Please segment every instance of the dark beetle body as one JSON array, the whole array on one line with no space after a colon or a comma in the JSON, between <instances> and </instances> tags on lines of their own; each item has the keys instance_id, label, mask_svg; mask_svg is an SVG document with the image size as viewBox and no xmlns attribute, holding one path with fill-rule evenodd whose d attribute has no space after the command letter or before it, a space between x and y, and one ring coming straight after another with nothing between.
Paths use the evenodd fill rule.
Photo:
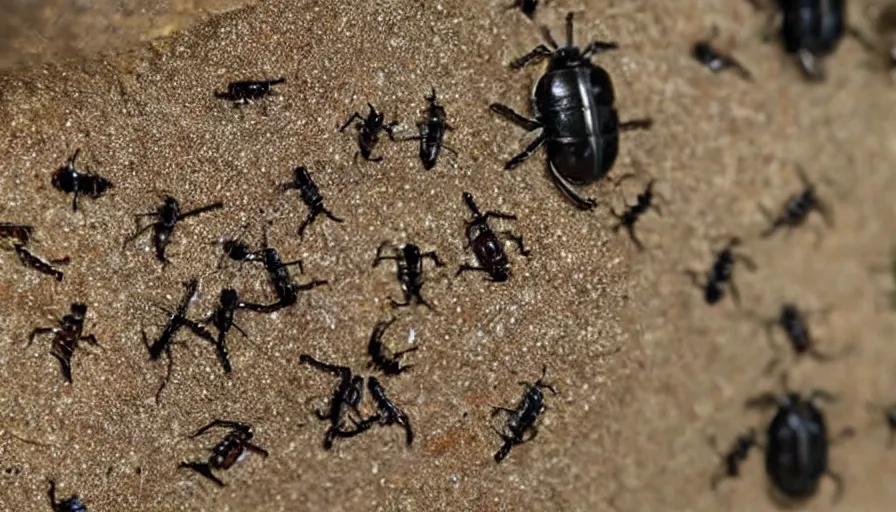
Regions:
<instances>
[{"instance_id":1,"label":"dark beetle body","mask_svg":"<svg viewBox=\"0 0 896 512\"><path fill-rule=\"evenodd\" d=\"M289 266L298 265L300 273L304 272L301 259L290 262L283 262L277 250L266 246L261 252L262 261L268 274L270 284L273 288L278 300L272 304L264 305L249 303L243 303L241 307L255 311L272 312L293 305L297 302L298 292L312 289L318 286L329 284L324 280L313 280L304 284L297 283L293 278L289 270Z\"/></svg>"},{"instance_id":2,"label":"dark beetle body","mask_svg":"<svg viewBox=\"0 0 896 512\"><path fill-rule=\"evenodd\" d=\"M532 433L528 440L533 439L537 434L536 421L545 410L543 389L547 389L556 395L556 390L543 380L546 372L545 366L541 378L533 384L522 382L526 389L522 398L515 410L501 407L493 407L493 416L501 412L508 414L505 427L509 434L498 432L504 442L502 446L494 456L494 460L499 463L507 456L512 448L525 442L525 436L528 431Z\"/></svg>"},{"instance_id":3,"label":"dark beetle body","mask_svg":"<svg viewBox=\"0 0 896 512\"><path fill-rule=\"evenodd\" d=\"M66 161L65 165L56 170L52 176L51 181L52 186L58 190L68 193L74 194L72 205L74 211L78 210L78 199L80 195L85 195L93 200L103 196L108 189L113 187L113 184L108 180L100 176L87 172L76 170L75 163L81 149L76 149L73 155Z\"/></svg>"},{"instance_id":4,"label":"dark beetle body","mask_svg":"<svg viewBox=\"0 0 896 512\"><path fill-rule=\"evenodd\" d=\"M153 241L156 259L167 265L169 261L165 253L176 225L183 220L209 211L219 210L225 207L222 202L217 202L193 209L186 212L182 212L179 201L172 196L164 195L162 204L158 206L155 212L140 213L135 215L135 222L139 225L140 217L155 217L155 221L140 228L130 237L125 241L125 245L134 240L144 232L151 228L153 229Z\"/></svg>"},{"instance_id":5,"label":"dark beetle body","mask_svg":"<svg viewBox=\"0 0 896 512\"><path fill-rule=\"evenodd\" d=\"M615 94L611 78L606 70L590 61L590 55L618 48L617 43L594 41L583 49L574 46L572 16L571 12L567 17L567 46L560 47L546 34L554 51L543 45L509 64L511 68L518 69L547 57L551 59L547 72L538 81L533 91L532 104L534 119L527 119L501 104L492 104L490 109L529 131L543 130L523 152L506 163L505 168L511 169L525 161L541 144L546 143L551 177L555 184L571 202L581 209L592 209L596 204L595 200L582 198L569 187L589 185L605 177L615 163L618 153L618 138L620 131L650 128L651 120L639 120L620 124L615 104Z\"/></svg>"},{"instance_id":6,"label":"dark beetle body","mask_svg":"<svg viewBox=\"0 0 896 512\"><path fill-rule=\"evenodd\" d=\"M367 386L371 396L375 402L377 407L377 414L363 422L366 423L376 421L385 426L396 424L402 427L405 431L405 437L406 445L410 446L414 438L414 434L408 416L387 396L384 388L376 377L370 376L367 380Z\"/></svg>"},{"instance_id":7,"label":"dark beetle body","mask_svg":"<svg viewBox=\"0 0 896 512\"><path fill-rule=\"evenodd\" d=\"M318 370L327 372L339 377L339 382L334 390L330 401L328 410L324 411L319 410L315 411L318 418L323 421L329 421L330 425L325 433L323 445L326 450L331 449L335 438L340 437L353 437L371 428L374 422L370 420L353 421L356 425L354 430L345 430L345 418L349 410L353 411L356 417L360 418L359 405L363 396L363 389L364 377L353 375L351 368L321 362L306 354L302 354L299 359L301 364L307 364Z\"/></svg>"},{"instance_id":8,"label":"dark beetle body","mask_svg":"<svg viewBox=\"0 0 896 512\"><path fill-rule=\"evenodd\" d=\"M433 88L430 96L425 98L429 104L423 119L418 125L420 142L419 156L425 170L430 170L435 167L439 154L444 146L443 141L445 133L450 127L446 121L446 112L444 107L437 103L435 89Z\"/></svg>"},{"instance_id":9,"label":"dark beetle body","mask_svg":"<svg viewBox=\"0 0 896 512\"><path fill-rule=\"evenodd\" d=\"M417 350L416 346L397 352L393 352L388 349L382 340L386 331L395 320L394 318L388 321L377 323L374 328L370 336L368 344L368 354L370 358L369 366L377 368L387 375L397 375L411 368L413 365L402 366L400 362L403 355Z\"/></svg>"},{"instance_id":10,"label":"dark beetle body","mask_svg":"<svg viewBox=\"0 0 896 512\"><path fill-rule=\"evenodd\" d=\"M775 488L788 498L795 499L808 498L816 492L821 477L827 472L828 446L827 426L823 413L810 401L795 393L789 393L782 398L777 411L768 428L765 455L766 472Z\"/></svg>"},{"instance_id":11,"label":"dark beetle body","mask_svg":"<svg viewBox=\"0 0 896 512\"><path fill-rule=\"evenodd\" d=\"M57 501L56 494L56 487L54 481L50 479L48 495L51 507L54 512L88 512L87 507L80 500L79 496L75 495L61 501Z\"/></svg>"},{"instance_id":12,"label":"dark beetle body","mask_svg":"<svg viewBox=\"0 0 896 512\"><path fill-rule=\"evenodd\" d=\"M84 303L71 303L70 308L70 313L63 316L59 323L59 327L45 328L37 328L32 331L28 343L29 347L38 335L53 333L54 337L50 354L59 361L63 376L67 382L72 383L71 360L81 341L85 341L93 345L98 345L97 338L93 335L82 336L87 307Z\"/></svg>"},{"instance_id":13,"label":"dark beetle body","mask_svg":"<svg viewBox=\"0 0 896 512\"><path fill-rule=\"evenodd\" d=\"M42 257L32 252L24 245L17 242L13 242L13 248L22 264L34 269L43 274L52 276L58 281L64 280L64 273L52 265L66 265L72 260L68 257L51 260Z\"/></svg>"},{"instance_id":14,"label":"dark beetle body","mask_svg":"<svg viewBox=\"0 0 896 512\"><path fill-rule=\"evenodd\" d=\"M264 457L268 455L268 451L250 442L254 435L251 425L233 421L216 419L196 432L192 437L198 437L210 429L216 427L230 428L230 432L217 444L211 448L209 457L207 462L182 462L179 467L193 470L212 481L220 487L225 487L224 483L212 473L212 469L227 470L244 457L249 450Z\"/></svg>"},{"instance_id":15,"label":"dark beetle body","mask_svg":"<svg viewBox=\"0 0 896 512\"><path fill-rule=\"evenodd\" d=\"M409 306L413 303L422 304L431 310L435 308L422 296L424 264L424 259L431 259L436 266L440 267L445 266L434 251L422 252L417 245L408 243L400 248L392 248L396 253L392 256L386 256L382 254L383 250L391 246L387 241L382 243L378 249L373 265L375 268L382 260L396 260L397 278L401 285L404 296L404 302L398 302L389 297L392 307L404 307Z\"/></svg>"},{"instance_id":16,"label":"dark beetle body","mask_svg":"<svg viewBox=\"0 0 896 512\"><path fill-rule=\"evenodd\" d=\"M232 101L235 106L248 103L252 101L266 96L272 92L272 86L286 82L284 77L279 79L258 81L239 81L228 84L227 93L215 92L216 98Z\"/></svg>"},{"instance_id":17,"label":"dark beetle body","mask_svg":"<svg viewBox=\"0 0 896 512\"><path fill-rule=\"evenodd\" d=\"M701 276L693 270L687 272L690 276L694 284L702 290L705 302L710 305L718 304L725 296L726 290L730 291L735 304L740 305L739 292L734 281L734 272L735 264L740 260L748 270L755 270L755 264L749 257L734 251L741 244L741 240L733 236L724 247L715 253L715 258L711 268L706 273L701 282Z\"/></svg>"},{"instance_id":18,"label":"dark beetle body","mask_svg":"<svg viewBox=\"0 0 896 512\"><path fill-rule=\"evenodd\" d=\"M510 263L502 241L489 224L489 219L494 218L515 220L516 216L499 212L491 211L483 212L479 209L470 193L464 192L462 196L472 215L472 219L467 222L465 233L468 242L481 266L475 267L468 265L462 265L456 273L458 275L466 271L479 271L487 273L492 281L499 282L507 281L511 274ZM502 235L516 244L521 255L528 256L530 252L524 248L523 237L505 231Z\"/></svg>"},{"instance_id":19,"label":"dark beetle body","mask_svg":"<svg viewBox=\"0 0 896 512\"><path fill-rule=\"evenodd\" d=\"M808 52L816 56L823 56L832 53L837 47L844 35L846 26L845 21L846 17L845 0L778 0L779 6L782 12L781 36L785 49L788 53Z\"/></svg>"},{"instance_id":20,"label":"dark beetle body","mask_svg":"<svg viewBox=\"0 0 896 512\"><path fill-rule=\"evenodd\" d=\"M357 120L355 127L357 131L357 142L359 149L355 156L355 161L359 155L367 161L379 162L383 157L371 157L371 153L379 141L379 134L384 131L394 140L392 128L398 123L392 123L385 126L385 117L383 113L377 111L375 107L370 103L368 103L369 111L366 117L357 112L350 116L340 129L340 131L344 131L351 123L352 121Z\"/></svg>"},{"instance_id":21,"label":"dark beetle body","mask_svg":"<svg viewBox=\"0 0 896 512\"><path fill-rule=\"evenodd\" d=\"M318 216L322 214L335 222L340 223L344 222L344 220L335 216L332 212L325 207L323 203L323 198L318 187L305 166L298 166L293 171L293 180L289 182L283 183L280 187L282 191L293 190L298 190L301 198L308 208L308 215L299 228L299 234L302 238L306 229Z\"/></svg>"}]
</instances>

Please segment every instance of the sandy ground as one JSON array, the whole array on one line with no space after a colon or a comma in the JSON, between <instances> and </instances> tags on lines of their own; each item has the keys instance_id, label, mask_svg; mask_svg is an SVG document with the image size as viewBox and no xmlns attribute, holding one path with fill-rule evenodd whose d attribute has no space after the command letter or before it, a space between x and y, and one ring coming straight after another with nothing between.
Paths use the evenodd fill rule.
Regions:
<instances>
[{"instance_id":1,"label":"sandy ground","mask_svg":"<svg viewBox=\"0 0 896 512\"><path fill-rule=\"evenodd\" d=\"M743 400L778 384L762 370L773 355L757 317L771 317L784 299L829 313L812 318L822 349L849 354L832 363L786 359L795 389L824 388L841 396L827 411L832 431L854 426L857 436L832 448L831 466L847 484L842 502L832 506L833 484L827 479L808 510L886 510L896 497L888 479L896 464L880 415L869 411L866 403L891 401L896 351L890 348L896 324L888 299L893 279L875 268L887 265L896 213L889 191L895 190L894 87L859 44L847 40L831 61L827 84L808 86L776 46L760 43L763 20L744 2L551 1L537 19L558 30L567 9L579 12L576 37L617 40L622 49L599 59L614 77L622 118L653 116L654 130L624 135L616 173L641 172L618 191L603 183L586 191L620 210L652 176L662 197L663 216L646 215L638 230L649 251L639 253L623 235L614 235L607 207L588 214L571 209L544 176L542 154L512 173L500 167L526 143L522 131L490 114L485 106L499 100L524 111L537 68L511 73L504 64L539 43L537 28L519 13L493 2L386 0L355 2L273 0L227 13L126 53L8 72L0 81L0 219L34 224L36 252L73 257L63 284L21 267L12 252L0 251L0 510L46 511L46 478L56 478L61 496L78 492L92 510L772 510L759 452L746 461L741 478L712 491L708 482L719 461L706 442L713 434L724 445L749 426L763 428L769 417L743 410ZM386 340L403 348L410 328L420 349L406 358L415 368L384 383L411 417L418 439L406 450L399 428L380 429L322 450L324 426L311 413L326 400L335 380L296 364L301 352L367 372L365 348L371 327L391 314L385 297L400 293L390 267L369 268L381 241L413 241L437 252L450 266L430 272L425 292L439 308L401 311ZM181 335L174 349L174 374L159 406L153 399L166 365L148 362L139 331L158 333L166 317L153 304L174 306L186 278L201 279L196 318L213 308L220 288L233 285L252 301L270 297L264 273L250 264L218 270L212 241L249 223L248 239L259 240L261 217L273 220L269 240L287 259L304 258L307 275L332 284L302 295L297 306L274 315L238 315L250 338L230 337L234 374L224 376L210 346ZM353 165L354 139L336 130L348 114L372 102L411 131L434 85L455 129L446 139L459 156L444 155L434 171L422 171L414 143L382 143L383 163ZM471 275L453 278L455 266L465 261L462 191L472 191L482 207L516 213L520 220L500 225L523 233L533 252L528 260L512 253L515 276L500 286ZM537 379L544 364L560 395L549 397L538 437L497 466L491 457L500 444L489 425L489 404L514 404L521 394L517 381ZM181 460L199 460L216 438L190 439L192 431L216 417L251 422L269 458L252 457L220 475L229 485L222 489L176 467ZM227 210L192 219L177 228L166 269L153 260L147 235L123 250L135 213L154 209L160 190L176 195L187 208L221 199ZM73 387L62 383L48 341L23 349L28 332L62 313L76 300L90 305L86 328L103 346L75 354ZM743 305L706 306L684 271L706 269L719 240L735 233L759 269L736 274ZM773 208L799 188L795 164L802 163L834 210L835 226L827 230L818 217L788 236L759 239L766 224L758 204ZM78 146L85 165L115 182L114 191L73 214L69 197L51 189L48 176ZM751 85L731 75L713 76L689 60L688 47L715 23L757 80ZM297 164L309 165L331 209L348 220L342 225L319 219L301 241L295 232L306 211L296 195L275 190ZM237 110L211 97L230 80L286 76L278 96Z\"/></svg>"}]
</instances>

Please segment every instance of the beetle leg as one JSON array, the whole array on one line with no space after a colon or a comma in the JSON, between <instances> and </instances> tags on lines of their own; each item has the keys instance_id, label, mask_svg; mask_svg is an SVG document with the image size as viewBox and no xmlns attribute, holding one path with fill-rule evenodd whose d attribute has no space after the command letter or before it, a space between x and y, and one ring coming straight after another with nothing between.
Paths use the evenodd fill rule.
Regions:
<instances>
[{"instance_id":1,"label":"beetle leg","mask_svg":"<svg viewBox=\"0 0 896 512\"><path fill-rule=\"evenodd\" d=\"M838 400L838 396L834 394L824 390L816 389L811 391L809 395L809 401L812 402L820 400L826 402L834 402Z\"/></svg>"},{"instance_id":2,"label":"beetle leg","mask_svg":"<svg viewBox=\"0 0 896 512\"><path fill-rule=\"evenodd\" d=\"M524 256L528 256L531 252L525 248L523 241L523 236L515 234L509 231L499 233L508 240L513 242L517 247L520 254Z\"/></svg>"},{"instance_id":3,"label":"beetle leg","mask_svg":"<svg viewBox=\"0 0 896 512\"><path fill-rule=\"evenodd\" d=\"M563 177L558 174L552 165L550 165L549 175L557 188L561 191L568 200L573 203L576 208L583 210L592 210L597 204L595 200L590 198L587 199L582 197L574 191L572 187ZM543 135L539 137L543 139Z\"/></svg>"},{"instance_id":4,"label":"beetle leg","mask_svg":"<svg viewBox=\"0 0 896 512\"><path fill-rule=\"evenodd\" d=\"M687 269L684 273L690 277L694 286L700 289L704 288L706 283L701 280L703 274L697 271L691 269Z\"/></svg>"},{"instance_id":5,"label":"beetle leg","mask_svg":"<svg viewBox=\"0 0 896 512\"><path fill-rule=\"evenodd\" d=\"M814 54L807 50L803 49L797 52L797 59L807 78L811 81L823 81L825 78L825 72L821 60Z\"/></svg>"},{"instance_id":6,"label":"beetle leg","mask_svg":"<svg viewBox=\"0 0 896 512\"><path fill-rule=\"evenodd\" d=\"M749 257L745 255L737 253L733 253L733 257L744 264L745 268L751 272L756 271L757 267L754 261Z\"/></svg>"},{"instance_id":7,"label":"beetle leg","mask_svg":"<svg viewBox=\"0 0 896 512\"><path fill-rule=\"evenodd\" d=\"M506 105L498 103L494 103L489 106L490 110L528 131L533 131L542 127L542 124L535 120L524 117Z\"/></svg>"},{"instance_id":8,"label":"beetle leg","mask_svg":"<svg viewBox=\"0 0 896 512\"><path fill-rule=\"evenodd\" d=\"M545 142L547 136L543 131L519 154L515 156L505 164L505 169L508 170L515 168L530 158L535 151L539 149L541 145Z\"/></svg>"},{"instance_id":9,"label":"beetle leg","mask_svg":"<svg viewBox=\"0 0 896 512\"><path fill-rule=\"evenodd\" d=\"M362 122L364 121L364 118L358 113L356 112L350 116L342 126L339 130L341 132L345 130L349 125L352 121L356 119Z\"/></svg>"},{"instance_id":10,"label":"beetle leg","mask_svg":"<svg viewBox=\"0 0 896 512\"><path fill-rule=\"evenodd\" d=\"M733 278L728 281L729 289L731 293L732 299L735 304L738 308L741 306L740 297L739 291Z\"/></svg>"},{"instance_id":11,"label":"beetle leg","mask_svg":"<svg viewBox=\"0 0 896 512\"><path fill-rule=\"evenodd\" d=\"M181 468L191 469L212 481L220 487L224 487L226 485L221 480L214 476L208 463L187 462L183 462L178 466Z\"/></svg>"},{"instance_id":12,"label":"beetle leg","mask_svg":"<svg viewBox=\"0 0 896 512\"><path fill-rule=\"evenodd\" d=\"M592 41L583 49L582 57L585 58L605 52L618 49L619 47L616 42Z\"/></svg>"},{"instance_id":13,"label":"beetle leg","mask_svg":"<svg viewBox=\"0 0 896 512\"><path fill-rule=\"evenodd\" d=\"M835 486L835 491L832 500L833 504L839 502L843 495L844 485L842 477L839 474L828 469L825 473L833 482Z\"/></svg>"},{"instance_id":14,"label":"beetle leg","mask_svg":"<svg viewBox=\"0 0 896 512\"><path fill-rule=\"evenodd\" d=\"M540 44L528 53L512 61L509 65L510 69L514 70L518 70L525 66L537 63L553 54L553 51L544 44Z\"/></svg>"},{"instance_id":15,"label":"beetle leg","mask_svg":"<svg viewBox=\"0 0 896 512\"><path fill-rule=\"evenodd\" d=\"M618 128L620 133L631 131L640 130L648 130L652 128L653 122L652 118L641 118L619 123Z\"/></svg>"},{"instance_id":16,"label":"beetle leg","mask_svg":"<svg viewBox=\"0 0 896 512\"><path fill-rule=\"evenodd\" d=\"M516 220L517 216L500 212L494 211L487 211L483 216L483 220L487 221L492 218L504 219L509 220Z\"/></svg>"}]
</instances>

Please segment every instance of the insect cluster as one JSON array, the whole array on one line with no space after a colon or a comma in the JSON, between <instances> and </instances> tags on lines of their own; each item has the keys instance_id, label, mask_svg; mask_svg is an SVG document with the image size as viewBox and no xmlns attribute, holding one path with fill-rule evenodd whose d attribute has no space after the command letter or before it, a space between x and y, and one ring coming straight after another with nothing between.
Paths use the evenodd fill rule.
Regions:
<instances>
[{"instance_id":1,"label":"insect cluster","mask_svg":"<svg viewBox=\"0 0 896 512\"><path fill-rule=\"evenodd\" d=\"M546 42L508 64L514 72L547 59L546 72L537 80L530 99L533 117L525 117L502 103L491 103L489 110L536 136L504 169L518 168L545 145L547 172L556 189L578 210L593 210L600 202L583 196L575 189L605 180L615 165L623 132L650 130L654 122L648 117L621 121L616 108L616 94L610 73L591 59L621 48L616 42L593 40L580 47L574 43L573 14L565 16L565 44L558 44L547 28L541 32ZM312 412L325 426L322 445L325 450L379 427L400 427L407 448L415 441L412 417L387 390L390 382L427 363L418 353L408 365L403 358L419 350L417 345L393 350L386 339L397 313L419 305L434 313L438 304L424 297L425 275L447 265L436 253L411 242L400 244L384 241L374 250L372 268L393 260L402 300L386 297L394 316L375 324L367 341L368 371L379 375L361 375L349 366L322 361L309 354L300 354L294 363L336 378L326 408ZM249 336L237 323L240 314L271 314L297 305L300 294L330 285L328 280L295 277L306 273L302 259L286 260L269 242L266 223L260 246L230 235L219 238L219 270L227 262L254 267L267 276L269 298L245 297L233 287L222 288L214 311L205 317L190 315L191 305L200 288L199 278L187 281L173 309L160 305L155 337L140 329L149 361L167 360L166 374L154 394L158 404L170 380L176 339L188 335L213 346L223 373L236 372L229 355L228 334L234 329L245 338ZM764 446L766 471L775 489L789 499L802 500L815 494L821 477L828 475L842 488L841 478L827 467L828 446L851 433L851 428L829 437L821 403L834 397L820 389L803 394L790 390L785 380L782 394L764 394L747 403L751 408L776 409L762 442L755 428L739 436L722 458L724 467L712 477L712 487L740 474L740 466L754 447ZM822 59L831 54L847 31L843 3L816 0L777 1L781 22L779 36L787 53L794 55L808 78L823 79ZM383 160L378 146L384 134L392 141L417 141L422 168L433 171L442 152L458 153L444 142L452 130L447 110L432 88L414 136L400 136L394 122L368 102L366 115L355 111L338 130L354 129L358 149L353 158L375 163ZM480 208L471 192L464 192L459 200L469 213L461 239L477 263L458 263L455 276L478 271L491 284L511 280L513 262L504 245L509 241L521 257L531 256L522 235L508 229L517 216ZM501 426L491 425L498 437L493 459L500 464L514 449L535 437L548 399L559 392L547 382L545 366L535 383L522 382L523 396L515 407L492 407L492 417L507 416ZM173 263L166 252L178 224L225 208L224 202L191 200L188 210L173 195L163 194L155 210L135 214L135 232L124 241L125 248L149 230L155 258L165 266ZM226 485L219 475L250 453L267 458L269 453L256 443L254 426L242 421L215 419L192 435L198 437L217 427L228 430L204 462L181 462L177 468L191 470L219 486ZM756 263L743 251L744 239L732 236L715 251L708 271L686 271L708 305L716 305L729 296L740 306L735 270L756 270ZM89 306L76 301L55 327L36 327L26 342L29 347L39 336L52 335L50 354L58 360L64 381L74 385L73 357L81 342L102 347L94 334L84 335ZM818 213L828 227L833 225L831 210L801 167L797 171L804 188L790 196L778 213L766 212L768 227L757 236L765 238L803 226L811 214ZM308 214L296 230L297 237L351 222L329 210L308 166L296 165L289 180L279 185L280 192L297 194ZM790 302L783 304L777 317L762 321L769 333L779 326L797 356L806 354L823 363L838 357L818 348L809 328L808 311ZM80 148L50 177L53 188L72 195L72 208L79 212L79 198L88 197L100 207L104 195L115 192L111 180L75 167ZM0 237L25 265L62 282L64 274L54 266L70 262L69 257L49 261L29 250L35 229L27 224L0 223ZM650 210L662 215L654 178L622 211L609 208L617 222L611 230L624 229L637 249L647 249L635 232L636 223ZM234 82L213 96L245 109L275 92L274 86L286 86L286 78ZM731 69L748 81L753 76L741 62L712 46L713 37L695 43L691 56L714 72ZM50 480L49 498L54 511L87 511L79 496L57 501L55 482ZM532 20L538 1L518 0L512 5ZM896 413L889 409L886 420L896 433ZM767 366L768 373L782 362L777 353ZM617 187L631 175L616 180Z\"/></svg>"}]
</instances>

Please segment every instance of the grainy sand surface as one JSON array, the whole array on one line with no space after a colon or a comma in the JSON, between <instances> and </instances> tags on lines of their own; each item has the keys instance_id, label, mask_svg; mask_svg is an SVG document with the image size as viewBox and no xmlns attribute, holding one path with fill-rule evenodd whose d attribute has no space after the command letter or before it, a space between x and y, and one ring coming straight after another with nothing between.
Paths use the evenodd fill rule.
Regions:
<instances>
[{"instance_id":1,"label":"grainy sand surface","mask_svg":"<svg viewBox=\"0 0 896 512\"><path fill-rule=\"evenodd\" d=\"M861 46L848 39L829 62L830 80L809 86L776 46L759 41L764 19L742 1L551 1L536 18L560 34L565 11L577 11L577 40L612 39L622 48L598 59L613 75L622 118L654 117L653 131L625 134L615 173L640 172L618 190L605 183L586 190L618 210L655 177L664 215L648 214L637 228L648 250L639 254L623 234L615 235L607 207L588 214L571 209L545 177L543 153L510 173L501 164L526 144L523 131L488 113L487 104L499 100L524 111L538 68L512 73L505 64L540 42L536 25L499 2L382 0L355 2L270 0L209 18L185 30L127 51L4 72L0 87L0 220L33 223L35 252L74 258L62 283L21 267L12 251L0 253L0 510L46 511L46 478L56 478L61 496L79 493L92 510L580 510L659 511L772 510L759 452L752 453L740 478L711 491L708 480L719 462L705 440L713 434L726 444L749 426L763 428L768 416L742 410L743 400L778 384L762 370L773 355L757 317L771 317L784 299L829 313L812 318L822 350L849 353L833 363L785 360L795 389L825 388L841 398L826 409L832 432L851 425L858 435L832 448L831 465L847 485L842 502L832 506L833 484L827 479L807 510L887 510L896 498L890 476L896 467L881 417L865 404L893 400L896 316L888 303L893 278L874 269L886 265L893 240L896 91ZM297 364L301 352L366 373L366 342L372 326L392 313L385 297L401 293L390 267L369 268L377 246L385 239L435 249L450 266L429 272L425 292L438 308L401 310L386 339L393 348L405 347L410 328L420 349L405 359L414 369L383 381L392 397L407 410L418 437L406 450L400 428L380 428L322 450L325 425L314 417L336 380ZM239 314L237 321L251 337L230 336L233 375L223 375L210 346L181 333L174 348L174 374L158 406L153 398L166 364L149 362L139 332L158 334L166 317L155 305L174 307L188 278L201 280L193 317L208 314L223 286L234 286L250 301L271 298L265 274L253 264L216 270L215 239L250 226L245 238L259 242L261 217L273 221L267 236L285 259L303 258L307 276L331 281L329 286L302 295L296 306L273 315ZM422 171L414 143L380 143L384 162L353 164L354 138L336 131L348 114L371 102L412 131L433 85L455 129L446 139L459 156L444 155L433 172ZM524 234L533 254L527 259L512 253L514 276L507 284L489 284L476 275L453 276L456 266L472 257L464 248L462 191L471 191L483 208L516 213L520 220L497 225ZM489 427L490 404L514 404L522 393L517 381L538 379L543 364L560 395L549 397L538 437L497 466L491 456L501 443ZM215 417L251 422L269 458L252 457L219 475L229 485L223 489L176 467L181 460L199 460L217 438L190 439L192 432ZM152 257L148 234L122 250L122 242L133 230L133 214L154 209L163 190L190 208L221 199L228 207L178 225L165 268ZM705 269L724 236L739 234L759 269L737 272L742 308L729 300L709 308L684 272ZM76 353L73 386L63 384L47 340L24 349L29 331L66 312L72 300L89 305L86 329L103 345ZM813 217L804 228L762 241L761 203L773 209L799 188L797 164L803 165L835 212L833 229ZM69 198L50 187L49 175L79 146L83 165L115 182L114 191L72 213ZM713 25L757 78L751 85L732 75L713 76L689 60L689 46ZM320 218L300 241L295 231L307 212L296 195L276 191L297 164L308 165L341 225ZM211 96L232 80L282 76L288 80L274 97L237 110Z\"/></svg>"}]
</instances>

